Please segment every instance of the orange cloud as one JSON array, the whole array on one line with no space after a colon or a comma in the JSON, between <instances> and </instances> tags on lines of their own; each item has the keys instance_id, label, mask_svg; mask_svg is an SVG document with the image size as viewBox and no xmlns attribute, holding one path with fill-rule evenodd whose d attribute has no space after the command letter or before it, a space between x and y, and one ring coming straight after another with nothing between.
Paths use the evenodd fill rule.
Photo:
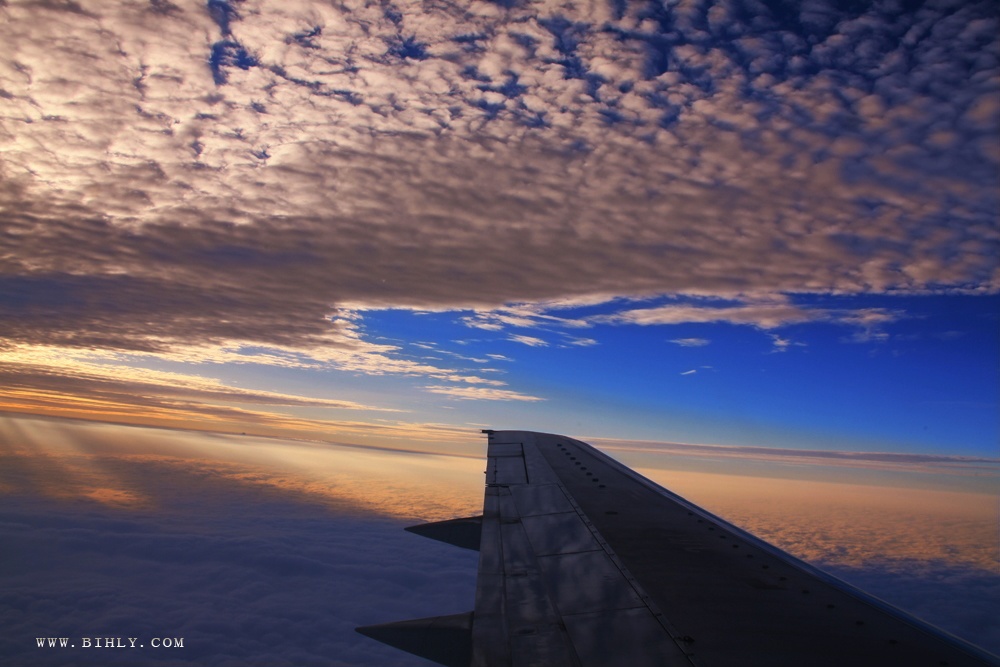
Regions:
<instances>
[{"instance_id":1,"label":"orange cloud","mask_svg":"<svg viewBox=\"0 0 1000 667\"><path fill-rule=\"evenodd\" d=\"M640 472L678 494L807 561L852 566L898 562L946 563L996 571L998 511L996 495L789 479L780 479L646 468Z\"/></svg>"},{"instance_id":2,"label":"orange cloud","mask_svg":"<svg viewBox=\"0 0 1000 667\"><path fill-rule=\"evenodd\" d=\"M0 416L0 494L29 494L64 500L83 500L135 510L156 511L160 502L152 477L171 479L172 494L178 484L190 486L191 497L211 497L217 486L232 483L258 488L262 492L287 494L301 502L363 509L391 516L432 520L480 512L482 501L482 461L471 453L453 455L188 431L142 428L133 426ZM399 437L395 443L401 447L413 442Z\"/></svg>"}]
</instances>

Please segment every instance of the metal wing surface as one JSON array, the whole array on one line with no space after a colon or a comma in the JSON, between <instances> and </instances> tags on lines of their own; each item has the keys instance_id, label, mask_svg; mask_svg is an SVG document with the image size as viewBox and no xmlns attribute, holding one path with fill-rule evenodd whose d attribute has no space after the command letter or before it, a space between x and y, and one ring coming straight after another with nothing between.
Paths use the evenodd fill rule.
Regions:
<instances>
[{"instance_id":1,"label":"metal wing surface","mask_svg":"<svg viewBox=\"0 0 1000 667\"><path fill-rule=\"evenodd\" d=\"M999 665L996 657L930 626L822 572L671 493L583 442L562 436L524 431L486 431L489 437L483 517L416 526L412 531L470 548L477 547L469 532L478 530L480 555L474 612L467 614L361 628L360 632L447 665L484 667L507 666L653 667L658 666L745 667L749 666L788 667Z\"/></svg>"}]
</instances>

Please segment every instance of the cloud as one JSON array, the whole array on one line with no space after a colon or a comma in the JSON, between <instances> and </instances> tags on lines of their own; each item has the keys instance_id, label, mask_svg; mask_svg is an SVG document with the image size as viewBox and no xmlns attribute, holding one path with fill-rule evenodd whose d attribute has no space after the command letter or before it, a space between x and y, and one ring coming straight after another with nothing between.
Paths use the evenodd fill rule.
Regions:
<instances>
[{"instance_id":1,"label":"cloud","mask_svg":"<svg viewBox=\"0 0 1000 667\"><path fill-rule=\"evenodd\" d=\"M476 554L412 535L400 529L411 522L474 514L482 504L481 459L322 446L312 443L38 419L2 419L0 441L0 533L8 547L0 577L0 660L19 665L63 665L69 654L81 664L136 664L136 653L67 654L38 651L35 636L184 636L185 651L164 655L141 653L143 664L267 665L418 665L421 661L355 634L356 625L468 611L475 595ZM992 496L878 487L659 471L672 477L655 477L674 490L886 600L994 651L997 647L995 549L996 506ZM143 503L123 504L87 492L102 489L143 496Z\"/></svg>"},{"instance_id":2,"label":"cloud","mask_svg":"<svg viewBox=\"0 0 1000 667\"><path fill-rule=\"evenodd\" d=\"M739 475L776 475L793 468L802 475L809 466L831 473L834 477L816 477L824 482L833 479L856 482L862 479L850 477L862 470L898 473L934 474L937 481L949 488L972 489L982 493L990 489L1000 472L1000 459L996 458L872 451L847 451L681 443L597 438L589 438L587 442L627 457L633 452L644 455L642 459L629 460L632 465L650 466L652 461L657 461L656 467L676 467L681 460L718 463L733 462L738 467L725 467L724 472ZM887 481L881 478L875 483L882 484ZM756 463L762 463L764 467L756 467ZM899 484L899 478L891 482ZM847 476L838 476L841 471Z\"/></svg>"},{"instance_id":3,"label":"cloud","mask_svg":"<svg viewBox=\"0 0 1000 667\"><path fill-rule=\"evenodd\" d=\"M489 310L479 310L471 316L462 317L461 321L471 327L497 331L508 327L523 328L586 328L592 325L584 319L563 317L551 314L553 312L585 305L592 305L592 300L560 300L526 304L514 304ZM605 298L601 298L596 302L600 303Z\"/></svg>"},{"instance_id":4,"label":"cloud","mask_svg":"<svg viewBox=\"0 0 1000 667\"><path fill-rule=\"evenodd\" d=\"M429 392L467 400L484 400L533 402L545 400L542 398L510 390L474 387L448 386L430 385L423 388Z\"/></svg>"},{"instance_id":5,"label":"cloud","mask_svg":"<svg viewBox=\"0 0 1000 667\"><path fill-rule=\"evenodd\" d=\"M1000 647L1000 627L992 613L1000 592L991 533L995 534L996 513L995 498L989 494L970 494L846 484L805 483L787 480L750 479L743 482L730 477L712 481L709 476L694 476L680 485L686 487L690 480L710 489L702 498L687 488L682 493L768 541L875 596L945 630L994 652ZM724 480L729 482L729 492L712 487Z\"/></svg>"},{"instance_id":6,"label":"cloud","mask_svg":"<svg viewBox=\"0 0 1000 667\"><path fill-rule=\"evenodd\" d=\"M852 339L861 342L885 339L885 334L879 330L880 327L905 317L904 313L883 308L841 309L822 308L796 304L786 295L762 297L745 297L737 300L680 302L651 307L629 309L608 315L593 316L592 321L615 324L664 325L722 323L751 326L766 331L799 324L814 323L829 323L859 328ZM683 346L707 345L707 339L685 338L670 341ZM771 333L776 349L782 350L793 344L790 340Z\"/></svg>"},{"instance_id":7,"label":"cloud","mask_svg":"<svg viewBox=\"0 0 1000 667\"><path fill-rule=\"evenodd\" d=\"M344 399L319 398L227 386L215 379L174 372L138 369L131 366L114 364L115 360L95 353L79 353L75 356L66 355L61 351L35 348L31 350L17 349L12 352L0 352L0 358L6 363L0 371L0 382L4 387L0 394L19 389L85 394L92 393L111 399L146 398L151 406L157 402L190 401L223 402L275 406L318 407L335 409L398 412L390 408L367 405ZM58 365L54 363L53 356L58 356Z\"/></svg>"},{"instance_id":8,"label":"cloud","mask_svg":"<svg viewBox=\"0 0 1000 667\"><path fill-rule=\"evenodd\" d=\"M550 344L546 341L537 337L515 334L508 335L508 340L509 340L533 347L545 347Z\"/></svg>"},{"instance_id":9,"label":"cloud","mask_svg":"<svg viewBox=\"0 0 1000 667\"><path fill-rule=\"evenodd\" d=\"M847 340L876 341L898 314L883 310L834 311L804 307L779 295L963 292L995 293L1000 287L996 248L996 17L988 1L909 12L878 4L856 10L807 10L792 24L760 5L749 14L728 7L535 3L407 6L405 11L361 2L132 3L5 3L0 31L0 206L4 236L0 270L0 343L8 350L104 350L158 361L237 362L419 377L462 385L501 387L499 380L404 357L396 346L373 343L357 318L367 309L392 308L455 313L479 330L585 328L598 322L565 315L572 308L656 295L697 295L731 300L729 305L680 304L624 310L609 321L620 324L735 323L771 330L795 324L833 321L859 330ZM543 339L516 333L509 339L532 345Z\"/></svg>"},{"instance_id":10,"label":"cloud","mask_svg":"<svg viewBox=\"0 0 1000 667\"><path fill-rule=\"evenodd\" d=\"M566 344L573 346L586 347L597 345L598 341L594 339L590 338L568 338Z\"/></svg>"},{"instance_id":11,"label":"cloud","mask_svg":"<svg viewBox=\"0 0 1000 667\"><path fill-rule=\"evenodd\" d=\"M879 598L986 649L996 651L1000 646L1000 626L992 615L1000 590L993 539L997 513L993 494L972 494L848 484L834 484L757 478L741 482L729 477L730 491L711 489L701 499L688 488L684 494L772 543ZM691 477L703 486L718 485L707 476Z\"/></svg>"},{"instance_id":12,"label":"cloud","mask_svg":"<svg viewBox=\"0 0 1000 667\"><path fill-rule=\"evenodd\" d=\"M311 438L340 438L369 443L399 437L444 443L463 440L468 435L462 428L420 420L376 418L381 414L402 414L405 410L329 396L309 396L232 386L201 372L191 373L150 369L130 356L117 356L101 351L86 351L36 346L0 350L0 410L186 428L194 427L215 431L294 435ZM458 382L457 391L467 384L483 390L480 396L519 397L519 392L497 390L493 395L485 388L505 386L501 381L461 375L437 369L429 376L444 382ZM419 374L420 365L405 367L415 375ZM494 369L479 368L484 372L498 372Z\"/></svg>"},{"instance_id":13,"label":"cloud","mask_svg":"<svg viewBox=\"0 0 1000 667\"><path fill-rule=\"evenodd\" d=\"M408 485L404 470L424 478L423 456L384 453L353 458L350 451L312 451L313 476L281 467L309 453L309 448L286 441L227 443L207 434L166 432L161 442L146 429L103 426L95 442L86 436L87 427L52 427L40 431L49 441L26 441L31 422L21 421L20 438L7 427L1 435L0 494L4 495L0 532L15 548L7 552L0 595L0 661L24 666L169 664L370 665L418 665L422 661L357 635L354 626L470 610L475 592L476 554L403 532L402 526L453 511L472 510L481 500L481 483L448 492ZM80 485L95 481L121 490L138 489L149 502L135 506L103 502L80 487L59 483L68 470ZM104 653L80 648L80 637L140 636L147 648ZM393 475L393 488L408 498L409 508L399 502L390 516L364 501ZM78 648L38 650L35 636L70 636ZM184 649L154 652L148 640L164 636L184 638ZM51 438L56 433L94 449L60 454ZM351 498L351 487L341 487L337 467L351 469L354 485L365 479L370 486ZM183 460L169 445L201 452L201 459ZM474 482L480 463L471 461L464 472ZM29 447L30 455L10 455L11 444ZM101 438L106 435L119 439L118 451ZM159 457L149 457L144 444L165 453ZM61 485L63 495L51 496L45 490Z\"/></svg>"},{"instance_id":14,"label":"cloud","mask_svg":"<svg viewBox=\"0 0 1000 667\"><path fill-rule=\"evenodd\" d=\"M936 627L964 638L996 655L1000 653L1000 625L990 620L997 601L1000 597L1000 579L993 573L943 562L876 560L862 566L845 566L834 562L822 563L823 569L855 586L912 614Z\"/></svg>"},{"instance_id":15,"label":"cloud","mask_svg":"<svg viewBox=\"0 0 1000 667\"><path fill-rule=\"evenodd\" d=\"M694 369L686 371L680 373L680 375L684 376L696 374L697 373L697 369Z\"/></svg>"},{"instance_id":16,"label":"cloud","mask_svg":"<svg viewBox=\"0 0 1000 667\"><path fill-rule=\"evenodd\" d=\"M701 347L710 344L709 339L691 337L693 338L672 339L670 342L683 347Z\"/></svg>"},{"instance_id":17,"label":"cloud","mask_svg":"<svg viewBox=\"0 0 1000 667\"><path fill-rule=\"evenodd\" d=\"M994 530L997 511L992 493L986 493L921 488L921 475L915 470L894 477L894 484L859 482L860 475L835 482L809 478L810 471L804 467L787 476L739 474L682 470L667 461L674 455L660 456L661 467L643 472L667 488L809 562L836 564L841 567L863 568L873 564L916 573L918 564L929 569L944 564L982 574L994 574L995 557L989 536Z\"/></svg>"},{"instance_id":18,"label":"cloud","mask_svg":"<svg viewBox=\"0 0 1000 667\"><path fill-rule=\"evenodd\" d=\"M721 305L705 306L685 304L672 304L651 308L634 309L620 312L606 319L611 322L647 325L666 325L692 323L712 323L721 322L748 325L764 329L770 329L815 320L818 316L806 309L792 304L787 300L782 299L760 303L752 303L744 305Z\"/></svg>"},{"instance_id":19,"label":"cloud","mask_svg":"<svg viewBox=\"0 0 1000 667\"><path fill-rule=\"evenodd\" d=\"M800 343L794 343L791 339L774 334L769 334L774 347L773 352L782 352L787 351L788 348L794 345L803 345ZM862 342L859 338L858 342Z\"/></svg>"}]
</instances>

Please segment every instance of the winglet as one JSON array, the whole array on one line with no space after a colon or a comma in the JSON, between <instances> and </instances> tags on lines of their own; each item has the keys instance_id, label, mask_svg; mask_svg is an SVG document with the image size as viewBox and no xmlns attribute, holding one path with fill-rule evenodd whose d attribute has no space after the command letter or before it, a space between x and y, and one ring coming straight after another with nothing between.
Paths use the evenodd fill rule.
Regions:
<instances>
[{"instance_id":1,"label":"winglet","mask_svg":"<svg viewBox=\"0 0 1000 667\"><path fill-rule=\"evenodd\" d=\"M480 547L480 542L482 526L482 515L421 524L404 528L409 532L467 549L478 551Z\"/></svg>"},{"instance_id":2,"label":"winglet","mask_svg":"<svg viewBox=\"0 0 1000 667\"><path fill-rule=\"evenodd\" d=\"M433 617L375 625L358 627L355 631L378 641L449 667L467 667L471 666L472 642L472 627L473 611L461 614Z\"/></svg>"}]
</instances>

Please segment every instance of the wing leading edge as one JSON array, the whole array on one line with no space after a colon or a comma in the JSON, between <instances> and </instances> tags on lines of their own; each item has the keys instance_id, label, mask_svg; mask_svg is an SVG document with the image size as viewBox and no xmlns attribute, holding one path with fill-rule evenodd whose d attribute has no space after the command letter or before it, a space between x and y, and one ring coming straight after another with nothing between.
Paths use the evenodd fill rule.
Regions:
<instances>
[{"instance_id":1,"label":"wing leading edge","mask_svg":"<svg viewBox=\"0 0 1000 667\"><path fill-rule=\"evenodd\" d=\"M413 527L415 532L481 552L473 613L359 628L364 634L447 665L483 667L531 665L597 667L694 666L698 667L890 665L1000 665L994 656L930 626L818 570L667 491L583 442L557 435L520 431L483 431L488 434L486 485L483 516ZM479 528L478 545L472 535Z\"/></svg>"}]
</instances>

